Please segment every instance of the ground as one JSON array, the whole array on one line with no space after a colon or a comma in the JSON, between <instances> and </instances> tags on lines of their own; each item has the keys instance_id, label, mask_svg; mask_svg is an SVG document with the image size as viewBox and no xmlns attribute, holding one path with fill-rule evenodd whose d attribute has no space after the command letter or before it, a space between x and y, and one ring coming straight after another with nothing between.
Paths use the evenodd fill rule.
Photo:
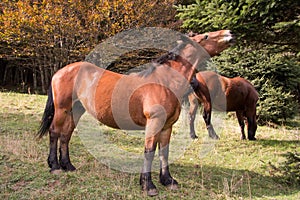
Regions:
<instances>
[{"instance_id":1,"label":"ground","mask_svg":"<svg viewBox=\"0 0 300 200\"><path fill-rule=\"evenodd\" d=\"M170 154L170 159L174 158L170 166L170 171L180 184L179 190L173 192L165 188L158 183L158 169L153 172L153 179L159 190L158 199L300 199L300 188L296 185L287 185L272 173L269 163L276 165L284 160L282 153L300 151L300 145L299 118L292 121L292 126L259 126L257 132L257 141L240 141L238 122L225 114L213 113L213 123L221 139L217 141L208 139L204 123L199 114L197 120L197 132L199 139L194 141L189 138L187 129L182 130L183 125L178 122L175 127L171 142L171 149L183 149L179 155L177 150ZM87 140L82 139L82 134L79 127L73 135L70 146L70 157L77 169L75 172L63 172L56 174L50 174L46 161L48 154L48 138L36 139L35 137L46 101L46 96L21 94L9 92L0 92L0 99L0 192L0 199L135 199L146 198L139 188L139 173L129 173L108 167L97 159L97 155L86 145ZM143 136L115 130L99 125L104 134L109 141L121 149L131 152L143 152ZM186 116L183 110L182 115L183 122Z\"/></svg>"}]
</instances>

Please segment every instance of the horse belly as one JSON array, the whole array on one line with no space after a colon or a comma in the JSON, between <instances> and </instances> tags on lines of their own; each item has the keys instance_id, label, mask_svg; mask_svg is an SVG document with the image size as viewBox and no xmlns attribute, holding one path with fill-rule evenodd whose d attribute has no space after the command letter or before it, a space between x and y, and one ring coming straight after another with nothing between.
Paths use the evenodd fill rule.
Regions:
<instances>
[{"instance_id":1,"label":"horse belly","mask_svg":"<svg viewBox=\"0 0 300 200\"><path fill-rule=\"evenodd\" d=\"M143 109L142 105L139 101L131 102L131 97L133 93L131 90L132 87L130 83L126 81L126 76L121 79L111 80L111 77L107 77L103 76L99 82L97 90L97 94L95 97L95 108L96 118L102 123L110 127L119 129L130 130L140 130L144 129L146 122L145 118L143 114ZM109 84L112 80L114 84Z\"/></svg>"}]
</instances>

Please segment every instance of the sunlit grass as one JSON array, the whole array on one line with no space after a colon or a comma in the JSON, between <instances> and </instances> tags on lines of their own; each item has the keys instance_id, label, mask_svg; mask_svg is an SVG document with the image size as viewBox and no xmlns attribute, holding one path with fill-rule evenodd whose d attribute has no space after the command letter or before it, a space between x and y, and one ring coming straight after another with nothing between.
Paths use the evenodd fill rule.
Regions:
<instances>
[{"instance_id":1,"label":"sunlit grass","mask_svg":"<svg viewBox=\"0 0 300 200\"><path fill-rule=\"evenodd\" d=\"M217 141L211 140L207 137L207 132L200 114L197 119L197 133L200 139L193 141L189 138L188 129L181 135L183 124L175 124L174 133L171 140L171 147L175 149L184 146L185 150L181 155L171 154L170 158L177 158L172 160L170 167L171 174L180 182L180 190L172 192L160 185L158 181L158 169L153 174L153 180L160 192L157 199L300 199L299 187L284 184L276 177L272 176L268 163L277 163L283 160L282 153L296 151L300 152L300 140L298 127L288 126L280 126L275 128L270 126L259 126L257 132L258 141L241 141L238 124L235 118L230 118L225 114L213 113L213 123L221 139ZM87 146L81 135L80 128L73 135L70 146L70 154L73 164L77 167L77 171L66 173L62 172L58 175L50 174L46 161L48 154L48 137L38 141L35 137L46 101L45 96L10 93L0 93L0 192L0 199L136 199L145 198L139 188L139 173L125 173L115 168L111 169L99 161ZM124 150L137 154L143 152L143 133L131 133L100 126L105 130L103 133L109 141ZM291 124L298 124L297 120Z\"/></svg>"}]
</instances>

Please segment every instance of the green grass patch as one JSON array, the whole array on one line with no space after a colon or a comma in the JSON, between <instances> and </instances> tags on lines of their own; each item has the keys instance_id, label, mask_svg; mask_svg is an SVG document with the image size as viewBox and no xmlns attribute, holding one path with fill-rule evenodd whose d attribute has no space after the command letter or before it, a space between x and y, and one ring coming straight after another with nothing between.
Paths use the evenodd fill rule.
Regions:
<instances>
[{"instance_id":1,"label":"green grass patch","mask_svg":"<svg viewBox=\"0 0 300 200\"><path fill-rule=\"evenodd\" d=\"M207 134L203 121L199 115L197 119L197 133L200 139L193 141L187 137L190 142L182 155L171 163L170 171L180 184L179 191L170 191L158 183L158 171L153 172L153 180L159 190L159 196L154 199L300 199L299 186L286 184L278 177L272 173L269 162L275 164L284 161L283 153L300 151L299 118L290 123L289 126L259 126L257 132L257 141L241 141L237 119L229 118L223 114L213 113L213 123L221 139L217 142L207 138ZM137 199L146 198L139 188L139 173L127 173L110 168L98 161L86 146L78 129L71 138L70 151L71 160L78 169L74 172L55 174L50 174L47 164L48 148L48 137L37 141L35 137L46 101L46 96L18 94L14 93L0 93L0 199ZM111 129L103 126L103 134L108 140L126 151L137 153L143 150L143 133L135 133L129 134L123 131ZM175 133L171 141L171 147L180 148L181 143L174 139L179 136L179 128L175 126Z\"/></svg>"}]
</instances>

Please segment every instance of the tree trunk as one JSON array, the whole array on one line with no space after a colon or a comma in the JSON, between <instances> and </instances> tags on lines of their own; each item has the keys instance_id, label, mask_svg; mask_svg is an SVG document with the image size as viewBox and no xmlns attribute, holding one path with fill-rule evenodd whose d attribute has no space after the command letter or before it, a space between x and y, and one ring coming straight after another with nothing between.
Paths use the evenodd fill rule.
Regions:
<instances>
[{"instance_id":1,"label":"tree trunk","mask_svg":"<svg viewBox=\"0 0 300 200\"><path fill-rule=\"evenodd\" d=\"M34 65L32 69L33 77L33 89L36 94L37 92L37 78L36 69Z\"/></svg>"},{"instance_id":2,"label":"tree trunk","mask_svg":"<svg viewBox=\"0 0 300 200\"><path fill-rule=\"evenodd\" d=\"M45 72L44 68L40 63L39 67L41 78L41 83L42 93L45 94L46 94L46 92L45 87L46 89L45 84L45 74L44 76Z\"/></svg>"}]
</instances>

